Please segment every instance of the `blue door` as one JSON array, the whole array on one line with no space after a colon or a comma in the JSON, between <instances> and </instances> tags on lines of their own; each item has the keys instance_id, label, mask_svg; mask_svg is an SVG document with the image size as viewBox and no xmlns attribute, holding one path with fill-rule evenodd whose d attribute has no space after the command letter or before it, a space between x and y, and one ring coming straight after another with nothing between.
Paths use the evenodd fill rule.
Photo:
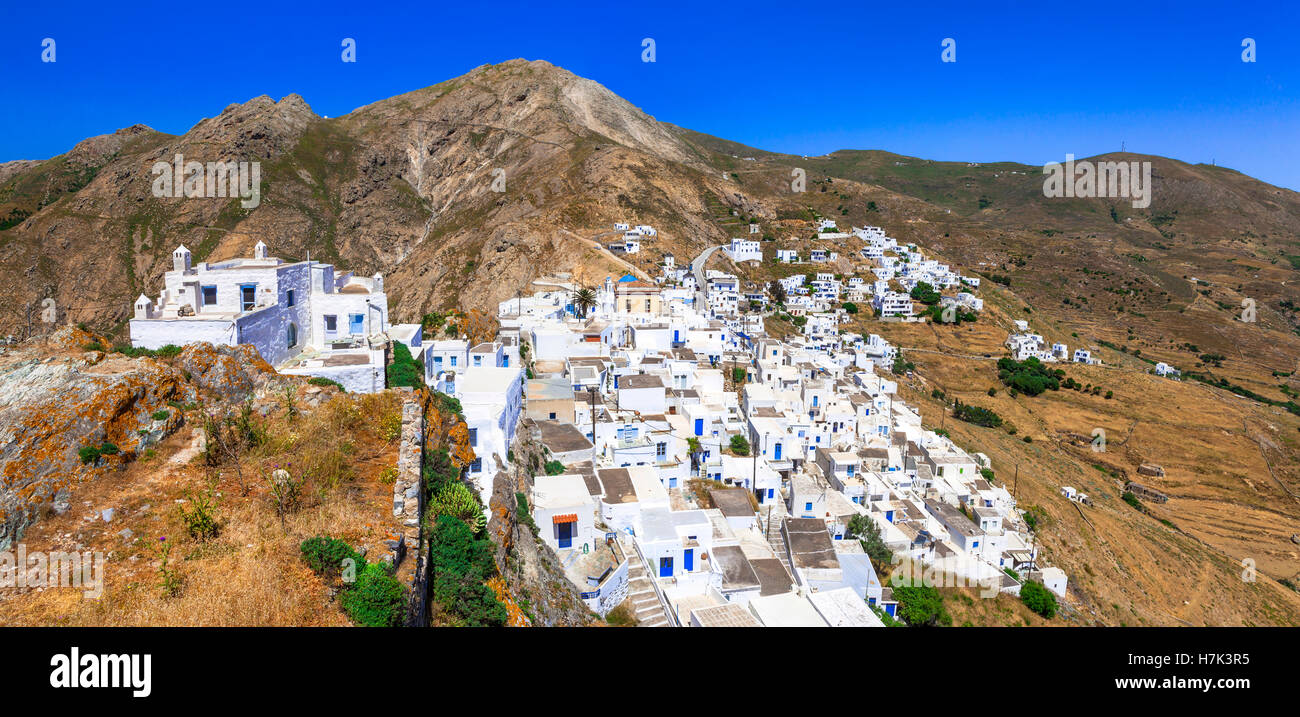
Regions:
<instances>
[{"instance_id":1,"label":"blue door","mask_svg":"<svg viewBox=\"0 0 1300 717\"><path fill-rule=\"evenodd\" d=\"M568 548L572 546L573 528L573 523L565 523L557 524L558 536L558 546L561 548Z\"/></svg>"},{"instance_id":2,"label":"blue door","mask_svg":"<svg viewBox=\"0 0 1300 717\"><path fill-rule=\"evenodd\" d=\"M684 552L684 569L689 572L689 571L693 570L693 549L686 549Z\"/></svg>"},{"instance_id":3,"label":"blue door","mask_svg":"<svg viewBox=\"0 0 1300 717\"><path fill-rule=\"evenodd\" d=\"M660 577L672 577L673 573L673 557L661 557L659 565L660 568L659 573Z\"/></svg>"},{"instance_id":4,"label":"blue door","mask_svg":"<svg viewBox=\"0 0 1300 717\"><path fill-rule=\"evenodd\" d=\"M364 319L364 315L360 314L351 314L349 317L349 333L355 335L362 334L364 331L363 327Z\"/></svg>"},{"instance_id":5,"label":"blue door","mask_svg":"<svg viewBox=\"0 0 1300 717\"><path fill-rule=\"evenodd\" d=\"M774 445L774 460L780 461L782 456L782 444L779 443Z\"/></svg>"},{"instance_id":6,"label":"blue door","mask_svg":"<svg viewBox=\"0 0 1300 717\"><path fill-rule=\"evenodd\" d=\"M704 422L702 418L696 418L695 421L695 435L699 436L703 434L703 426Z\"/></svg>"}]
</instances>

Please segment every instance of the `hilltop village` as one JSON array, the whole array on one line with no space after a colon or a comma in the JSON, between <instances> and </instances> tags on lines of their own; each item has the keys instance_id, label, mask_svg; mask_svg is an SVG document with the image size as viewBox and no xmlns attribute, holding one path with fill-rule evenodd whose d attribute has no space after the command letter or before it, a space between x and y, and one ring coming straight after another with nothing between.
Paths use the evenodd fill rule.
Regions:
<instances>
[{"instance_id":1,"label":"hilltop village","mask_svg":"<svg viewBox=\"0 0 1300 717\"><path fill-rule=\"evenodd\" d=\"M822 239L853 236L865 241L872 277L813 271L755 287L728 273L703 268L713 248L683 267L667 255L655 280L608 276L599 286L584 287L564 275L537 279L534 292L499 303L495 339L475 342L462 335L426 336L422 324L391 324L382 275L358 277L321 262L279 260L259 241L252 258L193 264L188 248L177 247L160 296L138 298L130 328L133 346L156 349L171 343L252 344L278 372L326 378L353 392L381 391L395 354L418 365L423 384L460 402L475 456L464 477L488 506L494 475L519 471L514 450L524 440L542 444L546 460L526 497L530 516L589 607L602 617L620 608L642 626L883 626L901 619L895 588L913 585L978 587L982 596L1016 595L1030 582L1064 597L1066 574L1040 562L1032 530L1007 487L995 482L988 457L956 446L943 432L924 429L918 409L897 398L896 349L880 337L843 330L855 301L871 306L880 319L921 321L912 301L918 292L934 292L932 321L982 310L977 277L966 276L871 227L843 232L824 220L818 229ZM780 303L799 331L780 339L766 334L763 308ZM621 237L609 250L628 253L656 234L652 226L618 224ZM737 239L720 248L735 262L763 260L759 242ZM815 264L837 258L820 248L802 261L793 251L778 251L779 262ZM1041 347L1013 337L1007 347L1027 355ZM1066 358L1064 346L1040 355Z\"/></svg>"}]
</instances>

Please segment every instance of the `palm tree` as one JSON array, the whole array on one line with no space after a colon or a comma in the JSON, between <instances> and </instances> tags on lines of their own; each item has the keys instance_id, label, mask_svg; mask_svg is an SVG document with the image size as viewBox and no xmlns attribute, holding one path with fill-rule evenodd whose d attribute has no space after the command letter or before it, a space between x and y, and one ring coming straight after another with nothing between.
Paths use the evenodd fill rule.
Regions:
<instances>
[{"instance_id":1,"label":"palm tree","mask_svg":"<svg viewBox=\"0 0 1300 717\"><path fill-rule=\"evenodd\" d=\"M584 317L588 311L597 305L597 297L595 291L590 288L585 287L578 290L575 294L574 300L575 306Z\"/></svg>"}]
</instances>

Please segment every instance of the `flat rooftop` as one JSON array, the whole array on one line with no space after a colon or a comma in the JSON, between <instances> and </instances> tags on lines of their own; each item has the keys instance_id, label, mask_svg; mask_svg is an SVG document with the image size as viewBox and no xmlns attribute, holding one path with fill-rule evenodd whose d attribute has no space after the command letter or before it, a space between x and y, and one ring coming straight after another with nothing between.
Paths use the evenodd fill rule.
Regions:
<instances>
[{"instance_id":1,"label":"flat rooftop","mask_svg":"<svg viewBox=\"0 0 1300 717\"><path fill-rule=\"evenodd\" d=\"M702 627L763 627L761 623L748 611L738 604L729 603L722 605L695 609L692 614Z\"/></svg>"},{"instance_id":2,"label":"flat rooftop","mask_svg":"<svg viewBox=\"0 0 1300 717\"><path fill-rule=\"evenodd\" d=\"M798 567L814 569L838 569L839 565L831 538L824 521L818 518L786 518L784 527L793 565Z\"/></svg>"},{"instance_id":3,"label":"flat rooftop","mask_svg":"<svg viewBox=\"0 0 1300 717\"><path fill-rule=\"evenodd\" d=\"M723 579L722 590L748 590L759 589L761 585L758 576L750 562L738 545L715 547L710 555L714 565L719 568Z\"/></svg>"},{"instance_id":4,"label":"flat rooftop","mask_svg":"<svg viewBox=\"0 0 1300 717\"><path fill-rule=\"evenodd\" d=\"M622 468L597 469L597 476L603 488L604 502L608 504L630 503L638 502L637 496L627 469Z\"/></svg>"},{"instance_id":5,"label":"flat rooftop","mask_svg":"<svg viewBox=\"0 0 1300 717\"><path fill-rule=\"evenodd\" d=\"M549 449L552 454L573 452L584 450L589 451L593 448L593 444L581 431L571 424L554 421L544 421L538 420L536 424L541 434L542 443Z\"/></svg>"},{"instance_id":6,"label":"flat rooftop","mask_svg":"<svg viewBox=\"0 0 1300 717\"><path fill-rule=\"evenodd\" d=\"M768 558L750 558L749 563L760 583L760 595L765 596L782 594L790 592L793 586L793 579L777 557Z\"/></svg>"},{"instance_id":7,"label":"flat rooftop","mask_svg":"<svg viewBox=\"0 0 1300 717\"><path fill-rule=\"evenodd\" d=\"M731 518L754 517L755 512L749 498L749 493L746 489L737 487L719 488L710 489L709 493L715 507L721 511L724 516Z\"/></svg>"}]
</instances>

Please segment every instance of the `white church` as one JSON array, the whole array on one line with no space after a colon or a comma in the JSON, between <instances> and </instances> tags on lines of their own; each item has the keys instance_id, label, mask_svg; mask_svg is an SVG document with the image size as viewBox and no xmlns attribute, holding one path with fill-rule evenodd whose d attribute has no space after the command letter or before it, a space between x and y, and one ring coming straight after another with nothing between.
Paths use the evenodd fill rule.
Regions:
<instances>
[{"instance_id":1,"label":"white church","mask_svg":"<svg viewBox=\"0 0 1300 717\"><path fill-rule=\"evenodd\" d=\"M257 242L253 257L193 265L191 253L183 244L173 252L173 269L164 274L164 287L156 301L142 294L136 301L129 331L133 347L155 349L169 344L180 345L202 342L220 345L250 344L280 373L326 377L336 381L352 392L371 392L385 389L385 350L392 339L407 344L418 361L423 355L420 325L391 325L388 321L388 305L382 274L362 278L349 272L336 273L333 265L314 261L288 262L269 256L265 243Z\"/></svg>"}]
</instances>

